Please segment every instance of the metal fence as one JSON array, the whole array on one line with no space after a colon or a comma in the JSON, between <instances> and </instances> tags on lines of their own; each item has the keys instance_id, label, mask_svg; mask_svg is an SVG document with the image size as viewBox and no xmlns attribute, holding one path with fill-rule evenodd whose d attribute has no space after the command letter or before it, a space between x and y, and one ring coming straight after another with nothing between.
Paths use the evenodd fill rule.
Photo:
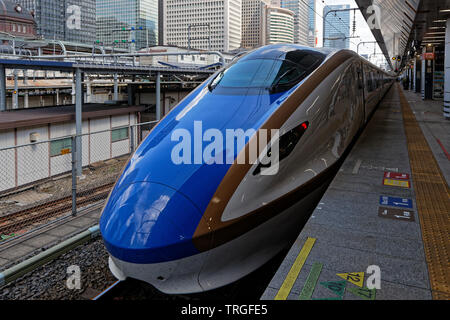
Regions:
<instances>
[{"instance_id":1,"label":"metal fence","mask_svg":"<svg viewBox=\"0 0 450 320\"><path fill-rule=\"evenodd\" d=\"M44 141L39 141L32 143L0 148L0 242L28 232L44 224L50 223L69 215L75 215L81 210L103 203L131 155L157 122L156 121L127 126L120 126L110 129L84 134L80 136L82 143L82 173L77 175L76 136L70 135Z\"/></svg>"}]
</instances>

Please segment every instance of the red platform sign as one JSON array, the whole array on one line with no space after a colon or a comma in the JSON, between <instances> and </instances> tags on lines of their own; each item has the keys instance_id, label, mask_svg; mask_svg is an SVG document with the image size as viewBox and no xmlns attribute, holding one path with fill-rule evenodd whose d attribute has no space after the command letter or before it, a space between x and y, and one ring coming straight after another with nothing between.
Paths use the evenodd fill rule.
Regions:
<instances>
[{"instance_id":1,"label":"red platform sign","mask_svg":"<svg viewBox=\"0 0 450 320\"><path fill-rule=\"evenodd\" d=\"M432 53L423 53L422 56L422 60L435 60L435 54L431 52Z\"/></svg>"},{"instance_id":2,"label":"red platform sign","mask_svg":"<svg viewBox=\"0 0 450 320\"><path fill-rule=\"evenodd\" d=\"M410 180L410 175L405 173L386 172L385 173L384 178L389 179Z\"/></svg>"}]
</instances>

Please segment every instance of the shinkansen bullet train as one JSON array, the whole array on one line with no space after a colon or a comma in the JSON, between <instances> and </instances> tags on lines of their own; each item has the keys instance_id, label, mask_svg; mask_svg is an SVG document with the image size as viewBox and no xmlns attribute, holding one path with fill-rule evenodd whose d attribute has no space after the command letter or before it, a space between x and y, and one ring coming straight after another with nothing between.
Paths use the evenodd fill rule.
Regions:
<instances>
[{"instance_id":1,"label":"shinkansen bullet train","mask_svg":"<svg viewBox=\"0 0 450 320\"><path fill-rule=\"evenodd\" d=\"M231 283L245 276L266 263L295 239L299 232L299 225L321 197L340 165L344 154L391 85L394 78L351 51L345 50L335 52L287 44L262 47L246 54L213 75L178 104L149 134L129 161L107 200L100 221L100 230L110 256L109 265L112 272L118 279L135 278L151 284L162 292L170 294L185 294L211 290ZM195 147L181 156L193 161L180 163L173 161L173 153L180 140L174 138L174 132L196 135L195 128L200 122L203 132L211 129L226 136L227 130L254 130L256 135L245 137L245 143L235 143L232 161L195 161ZM264 173L271 150L269 146L262 148L257 161L238 162L239 155L247 154L258 132L278 130L278 169L270 174ZM228 155L230 151L224 143L223 148L214 154L215 158ZM205 140L199 146L204 148L210 143Z\"/></svg>"}]
</instances>

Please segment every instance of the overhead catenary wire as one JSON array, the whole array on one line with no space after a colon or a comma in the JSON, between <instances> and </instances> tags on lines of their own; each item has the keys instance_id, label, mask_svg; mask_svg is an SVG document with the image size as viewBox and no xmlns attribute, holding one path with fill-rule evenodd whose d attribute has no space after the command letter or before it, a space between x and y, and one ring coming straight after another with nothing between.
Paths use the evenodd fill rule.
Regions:
<instances>
[{"instance_id":1,"label":"overhead catenary wire","mask_svg":"<svg viewBox=\"0 0 450 320\"><path fill-rule=\"evenodd\" d=\"M325 19L324 18L323 16L318 13L317 12L314 8L309 5L310 4L304 1L306 0L302 0L313 12L325 21L325 22L336 30L340 32L340 30L335 27L335 26ZM355 36L356 32L356 9L358 8L354 8L354 28L355 30L353 36ZM344 22L340 17L338 17L342 24L350 29L351 29L349 25ZM326 0L322 0L322 4L325 6L329 6L328 5L325 1ZM349 41L349 42L356 46L359 45L354 42L350 40ZM364 47L369 48L365 45L367 44L363 44ZM376 51L377 51L376 47L375 50Z\"/></svg>"},{"instance_id":2,"label":"overhead catenary wire","mask_svg":"<svg viewBox=\"0 0 450 320\"><path fill-rule=\"evenodd\" d=\"M328 21L321 15L312 7L304 0L300 0L304 3L318 16L321 18L333 28L338 31L340 32L342 32L338 29L332 24ZM349 40L353 45L356 45L353 41Z\"/></svg>"},{"instance_id":3,"label":"overhead catenary wire","mask_svg":"<svg viewBox=\"0 0 450 320\"><path fill-rule=\"evenodd\" d=\"M351 29L350 25L349 25L342 20L342 18L337 16L336 11L334 14L344 26L349 28L349 30ZM357 8L351 8L348 10L353 10L355 14L353 15L356 16L355 10L359 9ZM323 6L328 6L330 5L326 4L324 0L322 0L322 3L325 5Z\"/></svg>"}]
</instances>

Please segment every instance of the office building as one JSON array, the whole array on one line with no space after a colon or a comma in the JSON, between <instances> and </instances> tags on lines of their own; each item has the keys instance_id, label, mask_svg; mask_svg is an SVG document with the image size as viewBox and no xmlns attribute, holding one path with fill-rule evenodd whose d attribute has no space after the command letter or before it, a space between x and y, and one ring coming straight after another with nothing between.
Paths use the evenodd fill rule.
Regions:
<instances>
[{"instance_id":1,"label":"office building","mask_svg":"<svg viewBox=\"0 0 450 320\"><path fill-rule=\"evenodd\" d=\"M324 6L324 18L326 15L326 22L324 26L324 47L330 48L341 49L349 49L350 45L350 11L336 12L328 13L333 10L337 10L350 9L350 5L333 5L329 6Z\"/></svg>"},{"instance_id":2,"label":"office building","mask_svg":"<svg viewBox=\"0 0 450 320\"><path fill-rule=\"evenodd\" d=\"M316 28L317 18L316 13L317 11L316 0L309 0L308 15L308 24L309 22L308 29L308 45L311 47L316 47L317 45L316 37L317 27Z\"/></svg>"},{"instance_id":3,"label":"office building","mask_svg":"<svg viewBox=\"0 0 450 320\"><path fill-rule=\"evenodd\" d=\"M281 7L281 0L270 0L270 5L274 6L275 7Z\"/></svg>"},{"instance_id":4,"label":"office building","mask_svg":"<svg viewBox=\"0 0 450 320\"><path fill-rule=\"evenodd\" d=\"M309 21L308 16L309 18L309 11L308 2L302 0L281 0L281 7L291 10L295 14L294 25L294 43L307 46L308 44L308 34L309 26L308 28Z\"/></svg>"},{"instance_id":5,"label":"office building","mask_svg":"<svg viewBox=\"0 0 450 320\"><path fill-rule=\"evenodd\" d=\"M158 0L96 0L97 20L97 39L101 41L108 46L113 44L119 47L128 48L131 50L138 50L147 46L157 45L159 29L158 18L159 13L158 8Z\"/></svg>"},{"instance_id":6,"label":"office building","mask_svg":"<svg viewBox=\"0 0 450 320\"><path fill-rule=\"evenodd\" d=\"M266 27L266 44L290 43L294 43L294 26L295 16L293 12L287 9L271 6L266 6L266 20L267 18Z\"/></svg>"},{"instance_id":7,"label":"office building","mask_svg":"<svg viewBox=\"0 0 450 320\"><path fill-rule=\"evenodd\" d=\"M285 43L294 43L294 19L295 15L292 11L269 4L269 1L257 0L242 0L242 46L248 49L255 48L263 45Z\"/></svg>"},{"instance_id":8,"label":"office building","mask_svg":"<svg viewBox=\"0 0 450 320\"><path fill-rule=\"evenodd\" d=\"M166 0L158 0L158 45L163 45L164 41L164 1Z\"/></svg>"},{"instance_id":9,"label":"office building","mask_svg":"<svg viewBox=\"0 0 450 320\"><path fill-rule=\"evenodd\" d=\"M266 32L266 7L269 2L268 0L242 0L242 47L247 48L255 48L265 44Z\"/></svg>"},{"instance_id":10,"label":"office building","mask_svg":"<svg viewBox=\"0 0 450 320\"><path fill-rule=\"evenodd\" d=\"M60 40L81 43L92 44L95 40L96 7L95 4L96 0L16 0L16 3L20 4L28 10L34 15L37 27L37 34L45 39L54 40ZM67 22L77 13L81 14L79 17L80 21L79 28L75 26L68 26ZM79 11L73 9L75 5Z\"/></svg>"},{"instance_id":11,"label":"office building","mask_svg":"<svg viewBox=\"0 0 450 320\"><path fill-rule=\"evenodd\" d=\"M189 47L197 49L216 50L224 52L235 50L241 47L242 39L242 0L224 0L220 1L208 0L165 0L163 10L164 14L164 44L182 47Z\"/></svg>"}]
</instances>

